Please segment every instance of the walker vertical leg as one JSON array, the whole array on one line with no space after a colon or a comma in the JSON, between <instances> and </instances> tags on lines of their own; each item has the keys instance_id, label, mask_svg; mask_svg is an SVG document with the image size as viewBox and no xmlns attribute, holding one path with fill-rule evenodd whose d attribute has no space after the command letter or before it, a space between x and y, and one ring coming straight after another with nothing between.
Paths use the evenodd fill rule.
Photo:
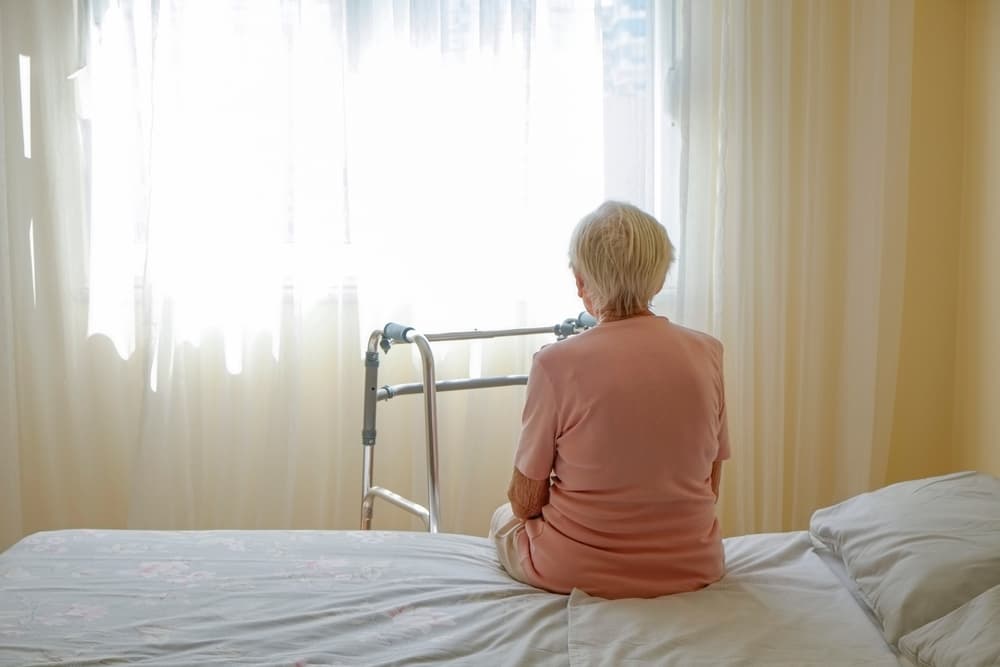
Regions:
<instances>
[{"instance_id":1,"label":"walker vertical leg","mask_svg":"<svg viewBox=\"0 0 1000 667\"><path fill-rule=\"evenodd\" d=\"M365 361L365 383L363 425L362 434L363 456L362 502L361 525L361 530L369 530L371 526L374 502L374 498L371 494L373 479L374 448L376 440L375 422L376 418L378 372L379 360L378 348L382 333L376 331L371 334L368 343Z\"/></svg>"},{"instance_id":2,"label":"walker vertical leg","mask_svg":"<svg viewBox=\"0 0 1000 667\"><path fill-rule=\"evenodd\" d=\"M372 521L374 502L374 496L369 495L373 480L373 469L374 445L365 445L363 448L363 465L362 498L361 530L370 530Z\"/></svg>"},{"instance_id":3,"label":"walker vertical leg","mask_svg":"<svg viewBox=\"0 0 1000 667\"><path fill-rule=\"evenodd\" d=\"M422 359L425 411L425 428L427 452L427 477L429 518L428 523L428 530L432 533L438 532L438 523L440 508L440 504L438 480L439 469L438 458L438 439L436 397L436 383L433 353L428 340L423 334L415 333L412 337L419 350Z\"/></svg>"}]
</instances>

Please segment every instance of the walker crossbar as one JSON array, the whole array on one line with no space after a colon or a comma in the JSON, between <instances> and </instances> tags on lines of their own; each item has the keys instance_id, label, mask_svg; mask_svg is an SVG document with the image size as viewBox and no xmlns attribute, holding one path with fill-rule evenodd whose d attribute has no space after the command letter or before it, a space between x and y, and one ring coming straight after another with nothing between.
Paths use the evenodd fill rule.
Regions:
<instances>
[{"instance_id":1,"label":"walker crossbar","mask_svg":"<svg viewBox=\"0 0 1000 667\"><path fill-rule=\"evenodd\" d=\"M507 386L526 385L528 377L527 375L508 375L502 376L436 381L436 392ZM425 386L421 383L408 383L396 385L386 385L380 388L377 393L377 399L381 401L388 400L397 396L419 394L423 392Z\"/></svg>"},{"instance_id":2,"label":"walker crossbar","mask_svg":"<svg viewBox=\"0 0 1000 667\"><path fill-rule=\"evenodd\" d=\"M448 333L432 334L427 335L428 340L432 342L443 341L465 340L540 334L550 334L555 332L554 327L536 327L519 329L478 331L478 330Z\"/></svg>"},{"instance_id":3,"label":"walker crossbar","mask_svg":"<svg viewBox=\"0 0 1000 667\"><path fill-rule=\"evenodd\" d=\"M511 375L436 381L434 359L430 342L466 340L527 335L553 334L560 340L597 325L596 319L584 312L551 327L545 327L482 331L476 330L423 335L413 327L390 322L381 330L373 331L369 338L365 359L365 388L362 439L363 463L361 530L371 529L375 498L380 498L421 518L431 533L438 532L439 514L437 409L436 404L436 392L495 387L527 384L527 375ZM373 485L376 403L399 395L424 394L424 415L427 458L428 507L424 506L382 487ZM379 348L388 353L394 343L411 343L416 345L421 355L422 367L422 382L378 387Z\"/></svg>"}]
</instances>

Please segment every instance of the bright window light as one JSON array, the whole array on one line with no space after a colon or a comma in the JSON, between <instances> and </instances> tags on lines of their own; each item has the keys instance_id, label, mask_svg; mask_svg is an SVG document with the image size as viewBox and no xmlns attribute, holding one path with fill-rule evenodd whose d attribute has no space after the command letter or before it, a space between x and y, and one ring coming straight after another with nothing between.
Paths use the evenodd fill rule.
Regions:
<instances>
[{"instance_id":1,"label":"bright window light","mask_svg":"<svg viewBox=\"0 0 1000 667\"><path fill-rule=\"evenodd\" d=\"M411 3L367 3L357 18L323 0L304 0L289 14L282 3L135 2L124 13L121 3L109 3L90 40L85 81L90 103L91 171L89 332L109 335L124 358L135 352L137 314L147 313L172 344L201 342L207 335L224 338L227 368L237 374L243 366L242 354L258 334L269 334L277 358L284 316L345 295L355 300L363 328L416 312L426 330L493 328L561 319L580 310L566 258L567 239L578 218L608 197L649 205L652 130L651 4L642 0L602 0L599 16L592 2L578 3L499 4L497 11L484 12L478 3L446 3L448 9L399 9ZM469 361L472 376L482 373L484 361L476 347ZM167 347L152 365L169 362Z\"/></svg>"}]
</instances>

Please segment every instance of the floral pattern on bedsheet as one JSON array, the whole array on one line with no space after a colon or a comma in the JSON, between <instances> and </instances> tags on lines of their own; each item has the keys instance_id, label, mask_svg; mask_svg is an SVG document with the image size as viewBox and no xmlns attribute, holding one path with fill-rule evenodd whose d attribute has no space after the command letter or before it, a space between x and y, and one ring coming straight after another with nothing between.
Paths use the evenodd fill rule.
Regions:
<instances>
[{"instance_id":1,"label":"floral pattern on bedsheet","mask_svg":"<svg viewBox=\"0 0 1000 667\"><path fill-rule=\"evenodd\" d=\"M390 665L411 664L567 665L567 599L512 581L498 566L491 543L481 538L457 535L369 531L232 531L182 532L73 530L31 535L0 556L0 665L24 665L137 663L163 665L241 664L254 665Z\"/></svg>"}]
</instances>

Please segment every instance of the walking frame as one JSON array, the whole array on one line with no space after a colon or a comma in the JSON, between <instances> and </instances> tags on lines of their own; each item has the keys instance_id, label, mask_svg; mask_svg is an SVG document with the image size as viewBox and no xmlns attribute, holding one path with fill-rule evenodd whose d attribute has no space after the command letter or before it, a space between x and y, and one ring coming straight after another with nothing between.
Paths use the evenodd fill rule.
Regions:
<instances>
[{"instance_id":1,"label":"walking frame","mask_svg":"<svg viewBox=\"0 0 1000 667\"><path fill-rule=\"evenodd\" d=\"M552 333L561 340L595 326L598 321L588 313L583 312L551 327L545 327L482 331L478 330L430 334L424 334L412 327L391 322L382 329L373 331L369 338L365 359L365 386L362 439L363 451L363 464L361 530L371 530L375 499L380 498L421 518L430 533L438 532L440 517L438 478L438 438L436 392L519 385L527 384L528 375L509 375L436 381L434 358L430 342L468 340ZM398 396L420 393L424 394L424 412L427 472L428 506L426 507L383 487L373 485L374 449L376 442L376 404ZM378 386L379 348L388 353L392 345L398 343L411 343L416 345L422 359L422 382L392 385Z\"/></svg>"}]
</instances>

